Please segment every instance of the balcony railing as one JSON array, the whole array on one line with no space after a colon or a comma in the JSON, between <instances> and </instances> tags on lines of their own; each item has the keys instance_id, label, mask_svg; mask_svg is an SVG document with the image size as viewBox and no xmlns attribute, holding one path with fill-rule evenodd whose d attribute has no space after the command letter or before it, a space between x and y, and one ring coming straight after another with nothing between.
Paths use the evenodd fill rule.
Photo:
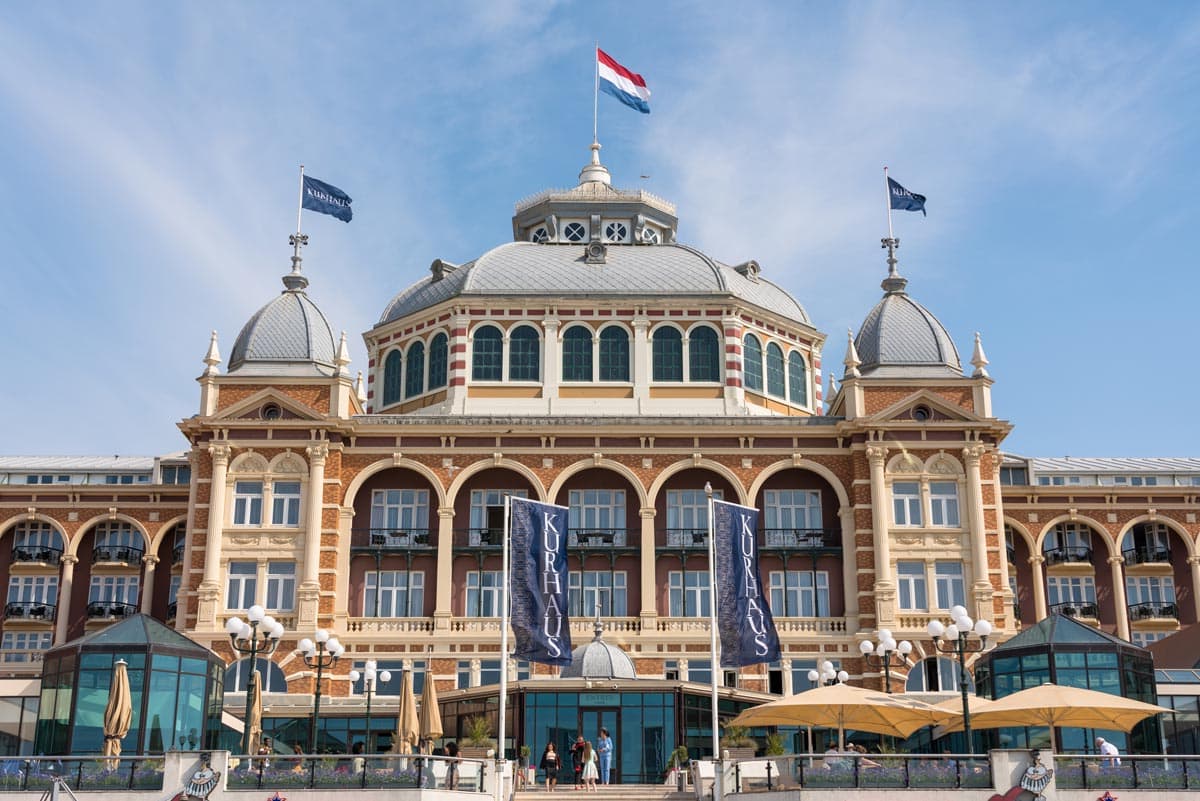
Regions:
<instances>
[{"instance_id":1,"label":"balcony railing","mask_svg":"<svg viewBox=\"0 0 1200 801\"><path fill-rule=\"evenodd\" d=\"M56 564L60 561L63 551L59 548L37 545L13 545L12 561L23 563L37 563Z\"/></svg>"},{"instance_id":2,"label":"balcony railing","mask_svg":"<svg viewBox=\"0 0 1200 801\"><path fill-rule=\"evenodd\" d=\"M1056 786L1059 790L1138 789L1162 791L1200 789L1200 756L1132 756L1121 754L1119 764L1112 764L1112 757L1055 755L1054 760Z\"/></svg>"},{"instance_id":3,"label":"balcony railing","mask_svg":"<svg viewBox=\"0 0 1200 801\"><path fill-rule=\"evenodd\" d=\"M1090 563L1092 559L1092 547L1084 545L1062 546L1055 548L1047 548L1043 552L1046 563L1050 565L1064 563Z\"/></svg>"},{"instance_id":4,"label":"balcony railing","mask_svg":"<svg viewBox=\"0 0 1200 801\"><path fill-rule=\"evenodd\" d=\"M737 760L725 763L722 781L725 794L803 789L907 789L952 790L963 789L990 790L994 788L990 757L966 755L848 754L817 755L783 755L775 757Z\"/></svg>"},{"instance_id":5,"label":"balcony railing","mask_svg":"<svg viewBox=\"0 0 1200 801\"><path fill-rule=\"evenodd\" d=\"M41 663L43 660L44 649L4 649L0 651L0 662L12 664L17 663L25 663L29 664L36 663Z\"/></svg>"},{"instance_id":6,"label":"balcony railing","mask_svg":"<svg viewBox=\"0 0 1200 801\"><path fill-rule=\"evenodd\" d=\"M841 529L832 529L818 528L814 529L794 528L784 528L782 529L764 529L764 550L817 550L840 549L841 545Z\"/></svg>"},{"instance_id":7,"label":"balcony railing","mask_svg":"<svg viewBox=\"0 0 1200 801\"><path fill-rule=\"evenodd\" d=\"M171 620L177 618L178 606L177 600L168 603L166 611L166 619Z\"/></svg>"},{"instance_id":8,"label":"balcony railing","mask_svg":"<svg viewBox=\"0 0 1200 801\"><path fill-rule=\"evenodd\" d=\"M360 528L352 529L351 536L352 547L386 550L428 550L436 547L436 538L435 533L426 528Z\"/></svg>"},{"instance_id":9,"label":"balcony railing","mask_svg":"<svg viewBox=\"0 0 1200 801\"><path fill-rule=\"evenodd\" d=\"M707 549L708 532L707 528L669 528L664 530L666 546L670 548L689 549Z\"/></svg>"},{"instance_id":10,"label":"balcony railing","mask_svg":"<svg viewBox=\"0 0 1200 801\"><path fill-rule=\"evenodd\" d=\"M482 528L457 529L453 530L453 545L457 548L501 549L503 543L504 531L499 527L494 528L484 527Z\"/></svg>"},{"instance_id":11,"label":"balcony railing","mask_svg":"<svg viewBox=\"0 0 1200 801\"><path fill-rule=\"evenodd\" d=\"M183 562L185 550L185 543L181 543L174 546L172 553L172 566L180 565Z\"/></svg>"},{"instance_id":12,"label":"balcony railing","mask_svg":"<svg viewBox=\"0 0 1200 801\"><path fill-rule=\"evenodd\" d=\"M1128 614L1129 620L1134 621L1153 619L1170 619L1177 620L1179 616L1178 604L1171 602L1163 602L1159 603L1148 602L1128 605Z\"/></svg>"},{"instance_id":13,"label":"balcony railing","mask_svg":"<svg viewBox=\"0 0 1200 801\"><path fill-rule=\"evenodd\" d=\"M98 546L93 549L93 563L122 563L128 565L134 565L140 562L144 554L144 549L130 546Z\"/></svg>"},{"instance_id":14,"label":"balcony railing","mask_svg":"<svg viewBox=\"0 0 1200 801\"><path fill-rule=\"evenodd\" d=\"M133 604L113 602L89 602L86 611L88 619L111 619L127 617L137 613L137 607Z\"/></svg>"},{"instance_id":15,"label":"balcony railing","mask_svg":"<svg viewBox=\"0 0 1200 801\"><path fill-rule=\"evenodd\" d=\"M5 605L4 612L5 620L21 619L32 620L42 620L49 621L54 619L56 608L56 604L41 602L10 602Z\"/></svg>"},{"instance_id":16,"label":"balcony railing","mask_svg":"<svg viewBox=\"0 0 1200 801\"><path fill-rule=\"evenodd\" d=\"M1139 547L1123 550L1122 555L1126 564L1170 563L1171 559L1170 547Z\"/></svg>"},{"instance_id":17,"label":"balcony railing","mask_svg":"<svg viewBox=\"0 0 1200 801\"><path fill-rule=\"evenodd\" d=\"M601 550L628 547L629 538L627 528L580 528L568 530L568 547L574 549L597 549Z\"/></svg>"},{"instance_id":18,"label":"balcony railing","mask_svg":"<svg viewBox=\"0 0 1200 801\"><path fill-rule=\"evenodd\" d=\"M1063 602L1050 605L1049 610L1051 614L1060 614L1071 617L1078 617L1094 619L1098 619L1098 607L1096 603L1092 602Z\"/></svg>"}]
</instances>

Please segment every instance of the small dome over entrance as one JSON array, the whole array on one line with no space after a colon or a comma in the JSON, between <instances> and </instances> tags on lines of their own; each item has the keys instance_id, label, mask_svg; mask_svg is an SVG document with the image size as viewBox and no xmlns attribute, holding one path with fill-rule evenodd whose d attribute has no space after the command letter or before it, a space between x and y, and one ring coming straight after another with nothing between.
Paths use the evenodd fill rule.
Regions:
<instances>
[{"instance_id":1,"label":"small dome over entrance","mask_svg":"<svg viewBox=\"0 0 1200 801\"><path fill-rule=\"evenodd\" d=\"M604 680L619 679L636 679L636 672L632 659L620 648L602 641L603 627L597 619L593 641L572 650L572 664L562 669L560 676L564 678L578 678Z\"/></svg>"}]
</instances>

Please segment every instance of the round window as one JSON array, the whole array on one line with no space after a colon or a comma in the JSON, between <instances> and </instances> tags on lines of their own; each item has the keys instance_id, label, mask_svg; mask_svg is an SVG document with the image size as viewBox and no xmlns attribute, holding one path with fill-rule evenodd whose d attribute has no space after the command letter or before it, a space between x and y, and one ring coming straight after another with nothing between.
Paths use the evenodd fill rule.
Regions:
<instances>
[{"instance_id":1,"label":"round window","mask_svg":"<svg viewBox=\"0 0 1200 801\"><path fill-rule=\"evenodd\" d=\"M586 237L586 230L583 224L576 222L572 222L566 224L563 230L563 235L566 240L570 242L580 242Z\"/></svg>"},{"instance_id":2,"label":"round window","mask_svg":"<svg viewBox=\"0 0 1200 801\"><path fill-rule=\"evenodd\" d=\"M928 406L920 405L913 408L912 413L912 418L919 422L924 422L930 420L933 414Z\"/></svg>"},{"instance_id":3,"label":"round window","mask_svg":"<svg viewBox=\"0 0 1200 801\"><path fill-rule=\"evenodd\" d=\"M644 229L643 228L642 241L647 244L659 244L659 233L654 229L648 227Z\"/></svg>"},{"instance_id":4,"label":"round window","mask_svg":"<svg viewBox=\"0 0 1200 801\"><path fill-rule=\"evenodd\" d=\"M605 238L609 241L625 242L628 231L627 227L624 223L616 222L611 222L607 224L605 231Z\"/></svg>"},{"instance_id":5,"label":"round window","mask_svg":"<svg viewBox=\"0 0 1200 801\"><path fill-rule=\"evenodd\" d=\"M263 406L260 411L262 419L267 420L276 420L281 418L282 414L281 407L273 403L268 403Z\"/></svg>"},{"instance_id":6,"label":"round window","mask_svg":"<svg viewBox=\"0 0 1200 801\"><path fill-rule=\"evenodd\" d=\"M530 241L537 244L546 243L549 239L549 235L547 230L544 226L540 226L530 232Z\"/></svg>"}]
</instances>

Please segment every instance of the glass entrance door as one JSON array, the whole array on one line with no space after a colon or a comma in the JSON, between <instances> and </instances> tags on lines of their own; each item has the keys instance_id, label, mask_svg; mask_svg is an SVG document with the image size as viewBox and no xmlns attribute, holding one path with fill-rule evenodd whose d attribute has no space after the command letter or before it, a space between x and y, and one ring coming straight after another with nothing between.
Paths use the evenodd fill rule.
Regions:
<instances>
[{"instance_id":1,"label":"glass entrance door","mask_svg":"<svg viewBox=\"0 0 1200 801\"><path fill-rule=\"evenodd\" d=\"M605 728L614 740L619 731L620 710L616 708L582 708L579 715L580 725L579 732L583 735L585 740L592 743L593 749L597 747L601 728ZM611 758L610 784L620 784L619 771L619 760L615 752Z\"/></svg>"}]
</instances>

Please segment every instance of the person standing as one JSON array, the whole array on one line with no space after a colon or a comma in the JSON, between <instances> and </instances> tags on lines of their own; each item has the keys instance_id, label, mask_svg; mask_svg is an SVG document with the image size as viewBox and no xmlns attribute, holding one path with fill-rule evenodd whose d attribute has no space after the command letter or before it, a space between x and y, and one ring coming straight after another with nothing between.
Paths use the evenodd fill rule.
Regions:
<instances>
[{"instance_id":1,"label":"person standing","mask_svg":"<svg viewBox=\"0 0 1200 801\"><path fill-rule=\"evenodd\" d=\"M556 751L554 744L551 742L546 745L539 766L544 771L545 775L546 788L548 792L554 791L557 785L558 773L561 766L559 754Z\"/></svg>"},{"instance_id":2,"label":"person standing","mask_svg":"<svg viewBox=\"0 0 1200 801\"><path fill-rule=\"evenodd\" d=\"M453 790L458 788L460 774L458 757L459 748L454 740L446 744L447 764L447 771L445 781L445 789Z\"/></svg>"},{"instance_id":3,"label":"person standing","mask_svg":"<svg viewBox=\"0 0 1200 801\"><path fill-rule=\"evenodd\" d=\"M582 760L583 764L582 775L583 786L585 790L597 791L597 783L598 775L597 762L598 764L597 756L590 742L586 742L582 750Z\"/></svg>"},{"instance_id":4,"label":"person standing","mask_svg":"<svg viewBox=\"0 0 1200 801\"><path fill-rule=\"evenodd\" d=\"M574 789L583 789L582 771L584 765L583 756L585 745L586 745L582 734L579 734L570 749L574 776Z\"/></svg>"},{"instance_id":5,"label":"person standing","mask_svg":"<svg viewBox=\"0 0 1200 801\"><path fill-rule=\"evenodd\" d=\"M1102 737L1096 737L1095 742L1100 755L1107 758L1101 760L1101 765L1105 767L1116 767L1120 765L1119 751L1115 744L1107 741Z\"/></svg>"},{"instance_id":6,"label":"person standing","mask_svg":"<svg viewBox=\"0 0 1200 801\"><path fill-rule=\"evenodd\" d=\"M610 776L613 753L614 753L614 744L607 729L602 727L597 742L597 751L599 758L599 768L600 780L602 784L607 785L610 783Z\"/></svg>"}]
</instances>

